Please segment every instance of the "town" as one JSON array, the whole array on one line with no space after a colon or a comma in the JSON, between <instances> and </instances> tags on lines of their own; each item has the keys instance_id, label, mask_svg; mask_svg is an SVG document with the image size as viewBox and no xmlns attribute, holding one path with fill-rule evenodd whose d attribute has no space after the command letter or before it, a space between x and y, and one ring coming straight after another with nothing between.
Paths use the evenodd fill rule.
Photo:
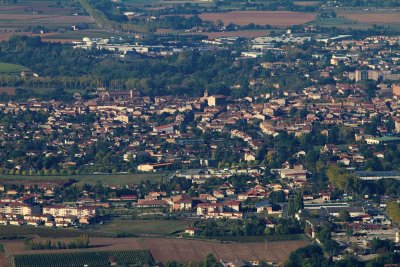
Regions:
<instances>
[{"instance_id":1,"label":"town","mask_svg":"<svg viewBox=\"0 0 400 267\"><path fill-rule=\"evenodd\" d=\"M0 224L7 226L85 229L90 232L99 226L110 224L129 214L135 214L131 220L132 224L142 217L156 214L179 220L188 219L186 227L176 234L181 238L219 238L233 240L248 237L298 238L303 235L319 244L336 262L352 254L358 261L368 261L380 253L397 251L400 240L397 226L399 222L399 179L400 107L398 100L400 89L400 37L376 36L358 39L347 36L309 44L314 52L307 56L288 57L287 43L305 44L306 39L292 37L290 31L284 39L254 39L251 50L238 54L233 64L243 64L248 60L259 73L267 72L269 82L278 77L270 92L236 97L212 93L206 88L201 96L149 96L136 89L111 90L101 87L58 100L33 97L0 102L1 172L4 178L1 187ZM292 69L303 78L305 86L282 92L279 74ZM232 91L251 90L255 93L266 81L262 75L249 78L248 84L232 84ZM135 183L118 184L102 178L129 174L143 174L143 180ZM98 177L97 183L89 184L73 178L81 175ZM40 77L24 70L19 76L32 82ZM220 47L233 45L221 39L206 45ZM162 180L146 180L157 173ZM222 225L211 225L210 221L222 221ZM128 236L135 232L116 233ZM113 46L117 54L123 50Z\"/></svg>"},{"instance_id":2,"label":"town","mask_svg":"<svg viewBox=\"0 0 400 267\"><path fill-rule=\"evenodd\" d=\"M287 267L400 266L400 2L396 0L328 0L306 1L185 0L181 1L155 0L2 0L0 8L0 267L144 266L189 267L283 266Z\"/></svg>"}]
</instances>

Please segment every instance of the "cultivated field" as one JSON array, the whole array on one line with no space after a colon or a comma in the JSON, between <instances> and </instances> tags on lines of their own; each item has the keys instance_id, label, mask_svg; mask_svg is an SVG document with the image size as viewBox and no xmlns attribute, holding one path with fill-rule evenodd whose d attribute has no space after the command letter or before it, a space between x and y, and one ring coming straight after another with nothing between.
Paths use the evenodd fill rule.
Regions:
<instances>
[{"instance_id":1,"label":"cultivated field","mask_svg":"<svg viewBox=\"0 0 400 267\"><path fill-rule=\"evenodd\" d=\"M79 230L70 228L66 229L56 228L52 228L41 226L40 227L26 226L0 225L0 239L11 239L27 237L42 237L46 238L53 237L76 237L83 234L83 232Z\"/></svg>"},{"instance_id":2,"label":"cultivated field","mask_svg":"<svg viewBox=\"0 0 400 267\"><path fill-rule=\"evenodd\" d=\"M16 34L33 35L30 27L41 26L51 30L57 30L63 29L69 30L72 25L82 24L84 23L93 27L94 23L92 19L88 16L83 15L82 10L78 7L73 6L72 2L64 1L60 4L57 0L20 0L15 3L4 3L4 1L0 1L0 41L8 39L11 35Z\"/></svg>"},{"instance_id":3,"label":"cultivated field","mask_svg":"<svg viewBox=\"0 0 400 267\"><path fill-rule=\"evenodd\" d=\"M207 254L212 253L219 259L233 260L240 259L265 259L275 262L284 262L292 251L309 244L309 241L284 241L253 243L219 243L199 240L195 240L172 238L90 238L92 248L84 249L83 251L109 251L132 250L149 249L156 262L165 262L169 260L173 260L185 262L192 260L198 261L203 260ZM59 250L44 250L36 251L23 249L23 241L13 241L3 241L7 251L10 255L23 254L65 253L76 252L82 252L83 249Z\"/></svg>"},{"instance_id":4,"label":"cultivated field","mask_svg":"<svg viewBox=\"0 0 400 267\"><path fill-rule=\"evenodd\" d=\"M271 32L268 30L241 30L239 31L217 32L209 32L203 33L205 36L206 34L209 39L213 39L221 37L241 37L252 38L256 37L265 36L269 34Z\"/></svg>"},{"instance_id":5,"label":"cultivated field","mask_svg":"<svg viewBox=\"0 0 400 267\"><path fill-rule=\"evenodd\" d=\"M90 184L94 184L98 181L100 181L104 184L112 185L129 184L137 184L143 181L149 180L154 181L158 181L164 177L165 177L169 174L163 173L151 173L149 174L121 174L99 175L101 174L93 175L75 175L67 176L69 175L46 176L33 176L11 175L0 175L0 183L14 183L18 184L25 183L56 183L61 184L66 182L70 179L78 180L77 184L82 185L86 183Z\"/></svg>"},{"instance_id":6,"label":"cultivated field","mask_svg":"<svg viewBox=\"0 0 400 267\"><path fill-rule=\"evenodd\" d=\"M43 26L70 26L75 24L84 23L92 23L91 17L87 16L76 16L54 15L30 14L0 14L1 28L16 28L21 27L42 25Z\"/></svg>"},{"instance_id":7,"label":"cultivated field","mask_svg":"<svg viewBox=\"0 0 400 267\"><path fill-rule=\"evenodd\" d=\"M338 15L346 18L352 20L364 23L379 24L400 24L400 13L339 13Z\"/></svg>"},{"instance_id":8,"label":"cultivated field","mask_svg":"<svg viewBox=\"0 0 400 267\"><path fill-rule=\"evenodd\" d=\"M317 19L310 23L312 25L317 25L321 27L332 27L346 29L350 29L348 28L363 30L371 29L374 26L371 24L363 23L351 20L344 17L339 17L335 18L327 18Z\"/></svg>"},{"instance_id":9,"label":"cultivated field","mask_svg":"<svg viewBox=\"0 0 400 267\"><path fill-rule=\"evenodd\" d=\"M13 260L15 267L44 267L53 266L58 267L67 266L71 267L86 266L109 266L111 258L123 266L131 265L138 266L153 264L154 261L149 251L145 250L137 250L135 251L113 251L91 252L68 253L58 254L54 253L48 254L22 255L17 255L13 257Z\"/></svg>"},{"instance_id":10,"label":"cultivated field","mask_svg":"<svg viewBox=\"0 0 400 267\"><path fill-rule=\"evenodd\" d=\"M159 236L172 234L176 232L183 231L185 227L189 226L191 222L190 220L120 220L116 219L99 226L96 230L96 232L114 235L121 232L129 233L137 235L157 235Z\"/></svg>"},{"instance_id":11,"label":"cultivated field","mask_svg":"<svg viewBox=\"0 0 400 267\"><path fill-rule=\"evenodd\" d=\"M52 1L52 0L47 1L33 0L27 1L19 0L18 3L5 5L0 5L0 13L5 14L9 13L16 14L32 13L45 14L71 15L73 12L73 8L66 6L56 6L57 0Z\"/></svg>"},{"instance_id":12,"label":"cultivated field","mask_svg":"<svg viewBox=\"0 0 400 267\"><path fill-rule=\"evenodd\" d=\"M233 11L235 12L217 13L205 13L198 15L202 20L213 21L222 20L225 25L232 23L239 25L247 25L251 23L262 25L268 25L281 27L285 27L289 26L302 24L306 23L315 19L316 15L311 13L299 13L287 11Z\"/></svg>"},{"instance_id":13,"label":"cultivated field","mask_svg":"<svg viewBox=\"0 0 400 267\"><path fill-rule=\"evenodd\" d=\"M13 95L15 95L15 88L13 87L0 87L0 94Z\"/></svg>"}]
</instances>

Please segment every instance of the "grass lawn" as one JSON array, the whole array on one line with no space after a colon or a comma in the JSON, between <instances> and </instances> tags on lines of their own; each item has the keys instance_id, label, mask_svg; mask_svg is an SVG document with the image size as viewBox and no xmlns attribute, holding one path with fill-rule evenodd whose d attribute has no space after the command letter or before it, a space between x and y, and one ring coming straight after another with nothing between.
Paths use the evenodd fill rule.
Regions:
<instances>
[{"instance_id":1,"label":"grass lawn","mask_svg":"<svg viewBox=\"0 0 400 267\"><path fill-rule=\"evenodd\" d=\"M28 69L23 66L14 64L4 63L0 62L0 73L11 73L20 72L28 70Z\"/></svg>"},{"instance_id":2,"label":"grass lawn","mask_svg":"<svg viewBox=\"0 0 400 267\"><path fill-rule=\"evenodd\" d=\"M191 224L191 220L125 220L115 219L105 224L100 226L95 230L104 233L108 233L113 234L123 232L131 233L137 235L168 235L178 231L182 231Z\"/></svg>"},{"instance_id":3,"label":"grass lawn","mask_svg":"<svg viewBox=\"0 0 400 267\"><path fill-rule=\"evenodd\" d=\"M74 175L40 176L33 176L11 175L0 175L0 184L2 181L19 183L28 182L49 182L66 181L70 179L78 180L77 184L82 185L86 183L91 184L95 184L98 180L105 184L117 185L130 184L138 184L143 180L158 181L168 176L168 173L151 173L149 174L122 174L100 175Z\"/></svg>"},{"instance_id":4,"label":"grass lawn","mask_svg":"<svg viewBox=\"0 0 400 267\"><path fill-rule=\"evenodd\" d=\"M374 27L372 26L374 25L359 22L355 21L342 17L338 17L336 18L329 18L317 19L309 23L309 24L313 25L317 25L321 27L328 27L345 28L349 28L362 30L366 30Z\"/></svg>"}]
</instances>

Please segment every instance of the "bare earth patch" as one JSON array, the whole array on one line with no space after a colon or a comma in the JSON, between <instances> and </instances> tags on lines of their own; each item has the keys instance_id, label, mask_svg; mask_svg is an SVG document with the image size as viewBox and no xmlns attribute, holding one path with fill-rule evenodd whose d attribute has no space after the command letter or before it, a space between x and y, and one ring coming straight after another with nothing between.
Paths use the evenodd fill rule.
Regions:
<instances>
[{"instance_id":1,"label":"bare earth patch","mask_svg":"<svg viewBox=\"0 0 400 267\"><path fill-rule=\"evenodd\" d=\"M182 262L186 262L192 260L199 261L203 259L207 254L212 253L219 259L231 260L242 259L265 259L275 262L282 262L286 261L290 253L295 250L310 244L306 241L280 241L264 243L221 243L198 240L192 240L173 238L90 238L92 248L84 249L84 251L100 251L149 249L156 261L165 262L169 260L174 260ZM2 243L6 246L7 250L10 254L31 254L54 253L79 252L83 249L63 250L42 250L36 251L23 249L23 241L3 241ZM63 238L64 242L70 239Z\"/></svg>"}]
</instances>

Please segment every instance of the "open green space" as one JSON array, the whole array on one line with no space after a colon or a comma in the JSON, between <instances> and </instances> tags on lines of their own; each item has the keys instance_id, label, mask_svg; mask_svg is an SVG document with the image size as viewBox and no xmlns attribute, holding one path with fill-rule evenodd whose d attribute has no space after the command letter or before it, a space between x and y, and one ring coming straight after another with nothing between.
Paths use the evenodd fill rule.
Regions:
<instances>
[{"instance_id":1,"label":"open green space","mask_svg":"<svg viewBox=\"0 0 400 267\"><path fill-rule=\"evenodd\" d=\"M104 184L113 185L136 184L140 183L142 181L159 181L164 178L167 178L169 174L167 173L151 173L149 174L112 174L108 175L104 174L98 174L76 175L67 175L45 176L33 176L11 175L0 175L0 182L13 182L17 183L26 182L53 182L66 181L70 179L77 180L77 185L82 185L86 183L91 184L96 184L99 180Z\"/></svg>"},{"instance_id":2,"label":"open green space","mask_svg":"<svg viewBox=\"0 0 400 267\"><path fill-rule=\"evenodd\" d=\"M322 27L327 27L346 28L350 28L354 29L365 30L373 28L373 25L364 23L357 22L352 20L341 17L336 17L338 18L320 18L313 21L308 24L315 25Z\"/></svg>"},{"instance_id":3,"label":"open green space","mask_svg":"<svg viewBox=\"0 0 400 267\"><path fill-rule=\"evenodd\" d=\"M259 236L240 236L222 237L218 237L217 239L222 241L229 242L264 242L283 241L304 240L308 240L307 237L303 234L289 234L287 235L279 235Z\"/></svg>"},{"instance_id":4,"label":"open green space","mask_svg":"<svg viewBox=\"0 0 400 267\"><path fill-rule=\"evenodd\" d=\"M17 72L27 71L28 69L23 66L14 64L6 63L4 63L0 62L0 73L19 73Z\"/></svg>"},{"instance_id":5,"label":"open green space","mask_svg":"<svg viewBox=\"0 0 400 267\"><path fill-rule=\"evenodd\" d=\"M0 225L0 239L18 239L20 238L36 236L45 238L46 237L50 237L54 238L59 237L76 237L83 234L82 230L73 229L53 228L41 226L37 227L31 226L24 226L4 225ZM95 235L97 234L92 234Z\"/></svg>"},{"instance_id":6,"label":"open green space","mask_svg":"<svg viewBox=\"0 0 400 267\"><path fill-rule=\"evenodd\" d=\"M191 224L190 220L140 220L130 220L114 219L107 223L99 226L94 232L101 232L106 234L110 234L127 233L135 235L169 235L178 232L182 231Z\"/></svg>"}]
</instances>

